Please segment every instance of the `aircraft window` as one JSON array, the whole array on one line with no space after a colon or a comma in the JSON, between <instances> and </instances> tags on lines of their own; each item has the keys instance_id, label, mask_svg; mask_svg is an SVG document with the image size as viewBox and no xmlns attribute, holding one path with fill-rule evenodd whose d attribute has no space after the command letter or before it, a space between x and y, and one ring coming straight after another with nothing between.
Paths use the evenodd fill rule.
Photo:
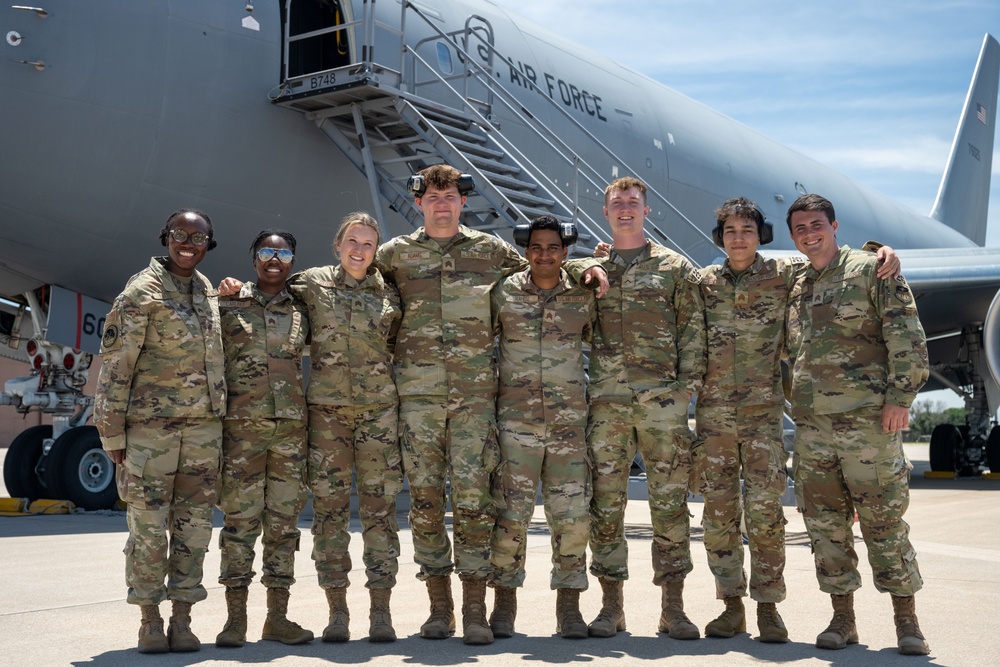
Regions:
<instances>
[{"instance_id":1,"label":"aircraft window","mask_svg":"<svg viewBox=\"0 0 1000 667\"><path fill-rule=\"evenodd\" d=\"M448 75L453 73L454 69L451 51L449 47L442 42L438 42L436 45L438 64L440 69L443 74Z\"/></svg>"}]
</instances>

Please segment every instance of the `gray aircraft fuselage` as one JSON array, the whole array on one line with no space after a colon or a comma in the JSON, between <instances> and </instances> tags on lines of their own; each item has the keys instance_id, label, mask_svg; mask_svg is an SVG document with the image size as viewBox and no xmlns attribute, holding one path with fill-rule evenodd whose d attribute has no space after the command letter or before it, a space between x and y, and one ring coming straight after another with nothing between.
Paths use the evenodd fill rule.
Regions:
<instances>
[{"instance_id":1,"label":"gray aircraft fuselage","mask_svg":"<svg viewBox=\"0 0 1000 667\"><path fill-rule=\"evenodd\" d=\"M0 62L0 127L4 127L4 158L0 164L0 294L11 295L42 284L60 285L108 301L159 249L155 235L169 212L181 207L198 207L211 214L219 243L200 268L213 279L250 274L248 243L259 229L282 226L299 236L298 268L331 262L330 242L336 222L349 211L372 208L366 181L301 114L272 105L268 97L280 83L282 56L279 1L257 2L251 14L237 0L144 2L54 0L45 4L48 18L5 6L0 12L4 29L22 35L18 46L4 45L6 57ZM803 190L821 192L837 204L841 225L840 241L855 246L872 237L901 248L968 247L973 243L946 225L916 213L663 86L535 26L515 20L491 3L443 0L433 6L442 21L459 28L473 12L492 24L498 50L514 62L494 64L495 76L540 118L558 130L562 122L540 95L555 99L690 218L710 229L713 209L732 195L751 196L779 224L775 249L793 249L780 224L788 204ZM600 220L601 191L581 192L583 207ZM503 132L517 140L519 121L501 116L496 119ZM379 3L382 20L398 22L398 3ZM400 217L386 221L393 234L409 230ZM616 165L596 161L611 181ZM260 30L245 29L241 22L252 15ZM666 220L668 210L652 210L650 220ZM11 59L46 63L43 71ZM719 256L715 249L697 258L706 263ZM427 57L438 58L433 43L427 44ZM528 79L535 80L542 93L527 88Z\"/></svg>"}]
</instances>

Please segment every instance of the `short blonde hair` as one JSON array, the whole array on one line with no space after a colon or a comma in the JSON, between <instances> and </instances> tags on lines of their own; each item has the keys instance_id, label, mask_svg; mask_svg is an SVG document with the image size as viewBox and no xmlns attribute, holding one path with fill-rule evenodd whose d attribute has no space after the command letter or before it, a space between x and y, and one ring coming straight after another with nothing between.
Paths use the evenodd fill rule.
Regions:
<instances>
[{"instance_id":1,"label":"short blonde hair","mask_svg":"<svg viewBox=\"0 0 1000 667\"><path fill-rule=\"evenodd\" d=\"M621 177L611 182L605 189L605 205L607 205L610 195L615 192L624 192L630 189L634 188L638 189L641 195L644 206L647 200L646 195L648 188L640 179L633 177Z\"/></svg>"}]
</instances>

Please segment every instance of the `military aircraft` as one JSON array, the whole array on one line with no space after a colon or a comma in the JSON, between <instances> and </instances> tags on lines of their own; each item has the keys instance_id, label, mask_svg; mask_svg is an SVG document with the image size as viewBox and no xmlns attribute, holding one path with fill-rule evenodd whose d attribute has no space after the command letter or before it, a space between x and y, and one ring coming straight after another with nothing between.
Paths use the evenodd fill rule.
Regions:
<instances>
[{"instance_id":1,"label":"military aircraft","mask_svg":"<svg viewBox=\"0 0 1000 667\"><path fill-rule=\"evenodd\" d=\"M779 226L788 205L802 192L821 192L837 204L841 242L856 246L873 237L899 249L929 337L934 373L928 388L950 387L962 392L975 410L967 428L939 426L931 446L932 467L971 473L985 460L1000 472L1000 430L990 427L1000 401L1000 306L991 303L1000 285L1000 248L984 248L1000 57L997 41L986 35L936 204L929 216L921 215L635 72L510 13L490 0L400 0L150 0L146 2L42 0L39 6L13 5L0 10L6 41L0 72L0 127L4 127L4 158L0 163L0 288L4 352L29 362L29 374L6 381L0 402L21 411L40 410L51 415L53 424L28 428L11 443L5 459L5 482L12 495L67 498L86 508L109 506L115 499L113 469L89 420L93 400L82 391L110 301L157 250L154 238L170 211L192 206L210 212L219 244L200 268L215 279L249 272L249 240L263 227L285 227L299 238L298 266L327 264L334 224L350 210L370 210L393 236L420 224L405 185L410 174L432 163L447 162L475 177L464 223L509 238L514 225L547 211L581 227L580 254L610 237L601 215L604 185L616 176L635 175L651 185L648 235L704 265L720 258L708 234L712 210L732 195L751 196ZM791 241L780 233L774 251L792 252Z\"/></svg>"}]
</instances>

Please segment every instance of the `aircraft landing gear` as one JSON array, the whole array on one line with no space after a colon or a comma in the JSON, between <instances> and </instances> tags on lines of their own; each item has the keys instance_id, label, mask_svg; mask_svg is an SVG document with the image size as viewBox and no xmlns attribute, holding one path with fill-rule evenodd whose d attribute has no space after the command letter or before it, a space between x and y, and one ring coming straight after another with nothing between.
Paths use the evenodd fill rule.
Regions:
<instances>
[{"instance_id":1,"label":"aircraft landing gear","mask_svg":"<svg viewBox=\"0 0 1000 667\"><path fill-rule=\"evenodd\" d=\"M66 431L55 441L46 458L45 479L52 498L69 500L79 507L89 510L113 508L118 499L117 487L115 481L115 466L103 449L96 426L88 425L72 428Z\"/></svg>"},{"instance_id":2,"label":"aircraft landing gear","mask_svg":"<svg viewBox=\"0 0 1000 667\"><path fill-rule=\"evenodd\" d=\"M931 437L929 451L930 466L932 471L954 472L962 478L977 475L982 465L986 462L992 472L1000 472L1000 426L994 426L991 430L988 438L975 434L971 434L968 426L961 427L950 424L940 424L934 428Z\"/></svg>"},{"instance_id":3,"label":"aircraft landing gear","mask_svg":"<svg viewBox=\"0 0 1000 667\"><path fill-rule=\"evenodd\" d=\"M43 456L44 441L52 436L52 425L36 425L24 430L11 442L4 460L4 483L8 493L12 498L25 497L33 499L45 497L47 490L43 474L39 474L39 463Z\"/></svg>"}]
</instances>

